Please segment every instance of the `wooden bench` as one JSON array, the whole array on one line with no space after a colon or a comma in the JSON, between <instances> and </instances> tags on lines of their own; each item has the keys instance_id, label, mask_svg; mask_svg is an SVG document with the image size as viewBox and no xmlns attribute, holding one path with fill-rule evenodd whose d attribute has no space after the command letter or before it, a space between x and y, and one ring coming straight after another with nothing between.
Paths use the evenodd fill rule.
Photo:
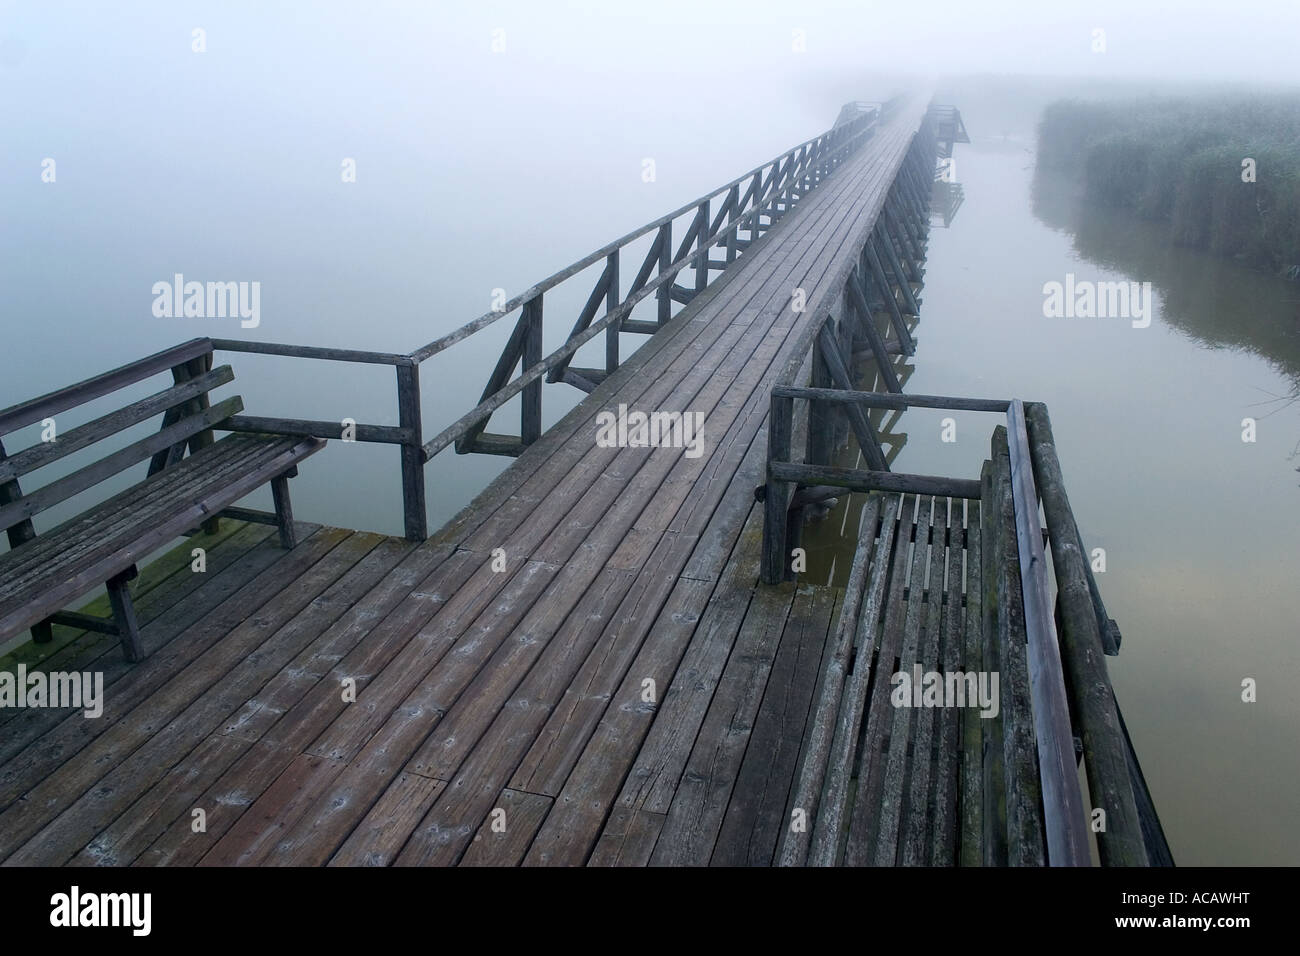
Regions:
<instances>
[{"instance_id":1,"label":"wooden bench","mask_svg":"<svg viewBox=\"0 0 1300 956\"><path fill-rule=\"evenodd\" d=\"M36 642L50 641L54 623L118 635L128 661L145 656L128 588L138 562L169 542L200 527L213 531L222 512L277 525L283 547L294 546L294 528L287 483L299 462L326 445L320 438L238 433L214 441L212 430L243 409L238 395L210 403L208 393L235 378L228 364L214 369L211 340L197 339L0 412L0 529L6 530L11 550L0 556L0 641L30 628ZM38 536L32 518L148 459L150 464L144 479ZM173 385L73 428L59 429L55 416L170 369ZM18 480L85 448L98 455L93 461L24 494ZM63 610L71 603L102 584L107 587L114 618L108 620ZM105 452L102 441L162 414L160 431ZM275 502L274 514L229 507L269 481ZM32 446L7 455L2 438L18 429L40 423L44 432Z\"/></svg>"}]
</instances>

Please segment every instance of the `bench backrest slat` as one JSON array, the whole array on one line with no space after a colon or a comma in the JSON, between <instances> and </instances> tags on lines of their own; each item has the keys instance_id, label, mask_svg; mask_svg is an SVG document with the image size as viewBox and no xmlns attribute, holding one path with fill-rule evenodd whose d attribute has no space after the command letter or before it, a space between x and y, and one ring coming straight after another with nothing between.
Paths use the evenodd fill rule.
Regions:
<instances>
[{"instance_id":1,"label":"bench backrest slat","mask_svg":"<svg viewBox=\"0 0 1300 956\"><path fill-rule=\"evenodd\" d=\"M157 453L164 452L196 435L209 429L214 424L242 411L243 405L240 396L232 396L197 414L186 417L154 434L121 449L83 468L0 507L0 530L7 529L27 520L44 510Z\"/></svg>"},{"instance_id":2,"label":"bench backrest slat","mask_svg":"<svg viewBox=\"0 0 1300 956\"><path fill-rule=\"evenodd\" d=\"M211 340L207 338L196 338L178 346L162 351L73 385L15 405L0 411L0 436L49 417L204 355L212 352Z\"/></svg>"},{"instance_id":3,"label":"bench backrest slat","mask_svg":"<svg viewBox=\"0 0 1300 956\"><path fill-rule=\"evenodd\" d=\"M43 466L148 419L161 412L168 410L233 380L234 375L230 365L224 365L197 378L168 388L80 426L58 434L54 440L29 447L0 462L0 484L29 473Z\"/></svg>"}]
</instances>

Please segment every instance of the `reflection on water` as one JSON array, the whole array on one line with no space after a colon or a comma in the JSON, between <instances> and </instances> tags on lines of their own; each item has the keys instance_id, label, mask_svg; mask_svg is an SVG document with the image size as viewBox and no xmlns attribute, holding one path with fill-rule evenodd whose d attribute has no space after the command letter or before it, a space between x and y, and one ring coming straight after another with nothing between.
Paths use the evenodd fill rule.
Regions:
<instances>
[{"instance_id":1,"label":"reflection on water","mask_svg":"<svg viewBox=\"0 0 1300 956\"><path fill-rule=\"evenodd\" d=\"M963 109L974 143L957 151L965 202L949 229L932 228L917 348L906 391L1033 400L1048 403L1069 491L1087 548L1105 547L1108 569L1098 579L1106 605L1125 635L1121 655L1107 664L1176 859L1181 865L1300 863L1294 794L1300 786L1295 729L1300 723L1295 573L1300 521L1295 452L1300 436L1300 405L1286 402L1300 381L1300 286L1161 242L1149 227L1118 212L1081 206L1068 182L1035 176L1032 131L1005 124L990 106L983 118ZM975 477L986 454L994 416L957 415L958 443L940 441L942 412L912 408L888 425L901 441L894 470ZM1151 327L1136 330L1127 319L1048 319L1043 314L1043 286L1071 273L1081 280L1151 282L1156 299ZM863 495L849 495L804 534L811 581L843 584ZM1242 680L1258 681L1258 702L1242 702ZM1256 441L1242 442L1242 419L1257 418Z\"/></svg>"},{"instance_id":2,"label":"reflection on water","mask_svg":"<svg viewBox=\"0 0 1300 956\"><path fill-rule=\"evenodd\" d=\"M1162 239L1162 231L1119 210L1081 202L1074 185L1053 171L1037 170L1033 180L1033 212L1044 224L1069 232L1077 255L1104 268L1150 281L1161 297L1163 320L1207 348L1238 348L1258 355L1300 385L1300 284L1244 269L1232 261L1172 245Z\"/></svg>"}]
</instances>

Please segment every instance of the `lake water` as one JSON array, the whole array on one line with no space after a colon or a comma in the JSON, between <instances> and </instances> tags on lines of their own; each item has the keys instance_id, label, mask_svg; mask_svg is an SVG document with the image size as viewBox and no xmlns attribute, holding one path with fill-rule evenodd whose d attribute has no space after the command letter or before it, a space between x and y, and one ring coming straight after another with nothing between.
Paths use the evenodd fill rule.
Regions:
<instances>
[{"instance_id":1,"label":"lake water","mask_svg":"<svg viewBox=\"0 0 1300 956\"><path fill-rule=\"evenodd\" d=\"M14 13L0 35L0 162L5 228L0 231L0 407L198 335L408 352L489 309L494 289L516 292L627 231L699 195L828 127L844 101L890 93L882 81L813 75L801 86L757 78L734 97L715 71L594 83L579 61L487 54L487 24L464 12L440 21L434 51L417 22L379 25L322 17L308 25L271 10L253 31L230 11L208 18L208 52L192 52L188 16L132 18L104 8L58 24L38 8ZM968 198L950 227L933 230L914 374L909 392L1024 398L1049 404L1070 494L1087 544L1108 552L1101 590L1126 639L1110 673L1179 863L1300 862L1292 811L1299 778L1294 729L1300 716L1294 561L1300 530L1300 406L1282 404L1300 370L1295 287L1166 246L1138 225L1071 205L1067 184L1033 183L1032 108L1009 108L964 111L974 144L958 147L958 174ZM392 370L231 355L248 414L397 424ZM335 442L293 482L298 517L390 532L402 528L396 449ZM1158 295L1151 327L1134 330L1126 320L1044 319L1042 284L1077 278L1151 280ZM510 321L423 367L426 435L476 404ZM160 319L152 314L152 286L182 272L188 279L260 281L261 325L241 330L235 320ZM987 451L988 420L958 415L959 441L939 442L939 413L912 411L900 422L909 439L894 467L905 471L974 475ZM505 459L444 454L428 466L431 527L443 523L505 466ZM590 287L547 298L547 350L561 344ZM546 387L544 425L553 422L581 396L565 386ZM1241 442L1241 419L1258 417L1257 441ZM1242 679L1258 680L1258 703L1241 702ZM835 515L816 532L833 551ZM41 182L42 160L56 160L56 182ZM341 163L356 160L357 182L342 183ZM64 429L104 409L102 404L60 423ZM642 178L646 158L655 160L655 181Z\"/></svg>"},{"instance_id":2,"label":"lake water","mask_svg":"<svg viewBox=\"0 0 1300 956\"><path fill-rule=\"evenodd\" d=\"M1181 865L1300 863L1294 807L1300 780L1296 727L1300 725L1300 612L1295 576L1300 544L1300 405L1287 401L1300 380L1300 287L1165 243L1160 232L1119 213L1080 205L1072 184L1034 175L1033 136L1026 128L1002 138L998 117L964 114L974 143L957 147L957 170L967 198L948 228L933 227L909 392L1021 399L1047 402L1070 497L1087 548L1105 548L1107 568L1097 579L1108 609L1124 635L1122 653L1107 664L1176 861ZM896 428L908 437L892 468L907 472L978 477L994 416L957 415L957 442L941 442L941 411L908 410ZM1065 281L1067 272L1084 281L1151 281L1156 299L1150 327L1136 329L1128 319L1044 318L1043 284ZM838 541L841 529L855 520L852 502L844 502L808 534L811 577L842 581L850 554ZM1257 682L1257 703L1243 702L1243 681ZM1255 442L1242 442L1245 418L1256 418Z\"/></svg>"}]
</instances>

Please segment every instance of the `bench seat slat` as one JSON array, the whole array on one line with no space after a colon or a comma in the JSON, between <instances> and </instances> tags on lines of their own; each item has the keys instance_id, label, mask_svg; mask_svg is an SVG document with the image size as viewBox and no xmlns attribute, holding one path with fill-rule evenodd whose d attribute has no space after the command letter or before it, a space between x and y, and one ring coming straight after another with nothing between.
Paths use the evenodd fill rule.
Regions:
<instances>
[{"instance_id":1,"label":"bench seat slat","mask_svg":"<svg viewBox=\"0 0 1300 956\"><path fill-rule=\"evenodd\" d=\"M99 506L64 523L0 559L0 567L5 570L5 584L18 587L31 577L40 577L54 552L63 552L65 561L76 560L95 549L99 540L130 533L141 511L154 507L163 500L200 499L207 486L233 480L244 470L258 466L257 455L273 455L277 450L264 442L252 447L239 444L217 444L203 454L200 467L190 466L173 474L166 472L151 476L146 482L130 487Z\"/></svg>"},{"instance_id":2,"label":"bench seat slat","mask_svg":"<svg viewBox=\"0 0 1300 956\"><path fill-rule=\"evenodd\" d=\"M240 396L233 396L197 414L189 416L144 439L133 443L77 471L23 496L11 504L0 507L0 529L5 529L31 518L46 509L153 455L182 441L241 411L243 406Z\"/></svg>"},{"instance_id":3,"label":"bench seat slat","mask_svg":"<svg viewBox=\"0 0 1300 956\"><path fill-rule=\"evenodd\" d=\"M44 559L17 578L10 575L11 566L24 562L25 546L0 556L0 639L16 633L50 615L196 525L293 466L326 445L321 439L233 434L72 521L42 535L39 540L47 545L77 541L84 546L76 549L55 547L47 550ZM129 519L115 522L108 533L87 530L85 519L95 517L106 507ZM221 458L234 467L213 470L209 466ZM131 501L146 503L146 507L133 507Z\"/></svg>"},{"instance_id":4,"label":"bench seat slat","mask_svg":"<svg viewBox=\"0 0 1300 956\"><path fill-rule=\"evenodd\" d=\"M57 550L77 551L83 541L89 547L93 536L109 534L121 523L130 521L133 510L146 505L151 497L186 493L186 489L197 487L206 480L205 474L186 471L173 474L163 472L150 477L148 489L132 486L114 495L93 509L73 516L3 558L6 578L14 581L24 573L24 569L42 564L51 552ZM216 478L238 467L242 451L237 445L225 445L219 451L214 445L204 460L207 473ZM59 535L48 541L47 537L57 531Z\"/></svg>"}]
</instances>

